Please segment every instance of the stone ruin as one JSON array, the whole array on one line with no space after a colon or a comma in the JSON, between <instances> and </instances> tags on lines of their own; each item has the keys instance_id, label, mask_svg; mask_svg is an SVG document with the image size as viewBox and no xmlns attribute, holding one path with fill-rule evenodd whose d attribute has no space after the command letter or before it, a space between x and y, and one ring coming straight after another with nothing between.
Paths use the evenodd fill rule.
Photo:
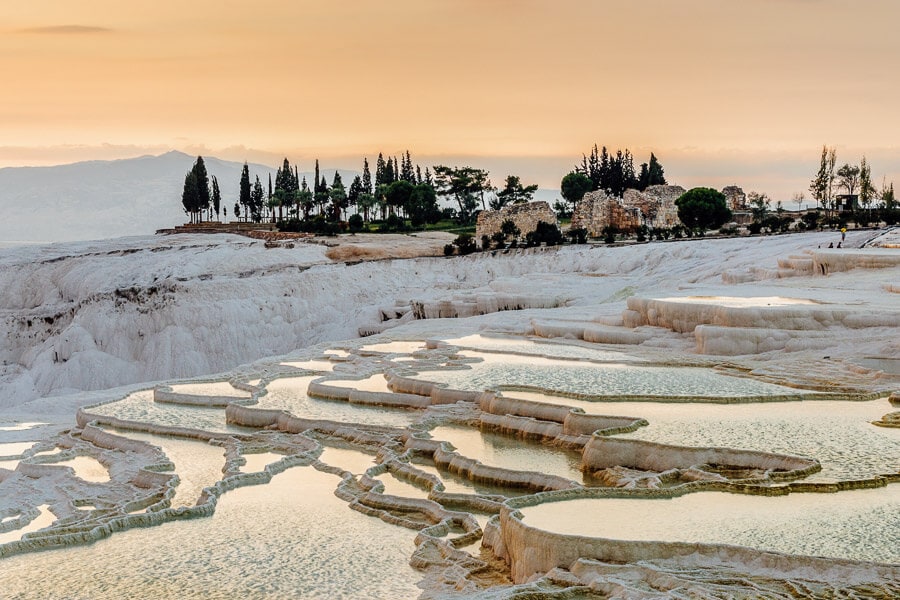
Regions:
<instances>
[{"instance_id":1,"label":"stone ruin","mask_svg":"<svg viewBox=\"0 0 900 600\"><path fill-rule=\"evenodd\" d=\"M727 186L722 189L722 193L726 198L726 202L729 209L733 212L742 212L748 210L747 200L747 196L741 188L737 186Z\"/></svg>"},{"instance_id":2,"label":"stone ruin","mask_svg":"<svg viewBox=\"0 0 900 600\"><path fill-rule=\"evenodd\" d=\"M479 213L476 225L476 239L480 240L483 235L490 237L501 230L502 223L507 220L511 220L518 228L523 236L535 230L538 222L542 221L555 226L557 222L556 214L545 200L527 203L510 204L497 211L483 211Z\"/></svg>"},{"instance_id":3,"label":"stone ruin","mask_svg":"<svg viewBox=\"0 0 900 600\"><path fill-rule=\"evenodd\" d=\"M592 237L600 237L604 228L610 225L620 232L633 233L643 225L650 227L671 227L679 223L675 202L685 191L683 187L670 185L648 186L644 191L632 189L626 190L622 198L612 197L601 191L587 193L575 207L571 223L571 228L585 228Z\"/></svg>"}]
</instances>

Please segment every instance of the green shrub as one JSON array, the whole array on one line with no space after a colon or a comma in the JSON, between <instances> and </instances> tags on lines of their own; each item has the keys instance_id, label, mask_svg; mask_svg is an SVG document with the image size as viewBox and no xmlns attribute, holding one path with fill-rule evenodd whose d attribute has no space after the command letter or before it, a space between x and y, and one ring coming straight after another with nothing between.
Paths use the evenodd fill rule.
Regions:
<instances>
[{"instance_id":1,"label":"green shrub","mask_svg":"<svg viewBox=\"0 0 900 600\"><path fill-rule=\"evenodd\" d=\"M353 233L361 232L364 228L364 224L363 217L358 214L354 214L349 217L348 222L349 231Z\"/></svg>"},{"instance_id":2,"label":"green shrub","mask_svg":"<svg viewBox=\"0 0 900 600\"><path fill-rule=\"evenodd\" d=\"M585 244L587 241L587 230L584 228L576 228L568 230L568 236L572 244Z\"/></svg>"},{"instance_id":3,"label":"green shrub","mask_svg":"<svg viewBox=\"0 0 900 600\"><path fill-rule=\"evenodd\" d=\"M457 247L459 255L467 255L473 253L476 249L476 243L473 236L470 234L464 233L460 234L452 244Z\"/></svg>"}]
</instances>

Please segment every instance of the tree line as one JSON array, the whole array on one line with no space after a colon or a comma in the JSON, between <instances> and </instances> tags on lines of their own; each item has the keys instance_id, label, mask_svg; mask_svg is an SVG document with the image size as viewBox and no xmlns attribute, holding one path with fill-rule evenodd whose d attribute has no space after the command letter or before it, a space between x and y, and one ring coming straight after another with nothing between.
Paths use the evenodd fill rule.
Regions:
<instances>
[{"instance_id":1,"label":"tree line","mask_svg":"<svg viewBox=\"0 0 900 600\"><path fill-rule=\"evenodd\" d=\"M583 155L581 164L576 166L574 170L564 176L560 184L561 194L566 204L556 204L557 211L564 214L569 212L569 205L573 207L588 192L600 190L611 196L621 197L627 189L636 189L642 191L651 185L666 185L663 166L652 152L649 161L641 164L639 172L635 170L633 156L629 149L618 150L612 155L604 145L600 151L595 143L589 155Z\"/></svg>"},{"instance_id":2,"label":"tree line","mask_svg":"<svg viewBox=\"0 0 900 600\"><path fill-rule=\"evenodd\" d=\"M473 223L478 210L498 209L509 203L530 202L539 186L522 184L519 176L508 175L502 187L496 188L492 185L488 171L467 166L459 167L440 165L423 168L413 162L410 151L398 157L385 157L379 152L375 165L374 178L367 158L363 159L362 170L347 186L336 170L331 183L320 173L319 160L315 159L315 171L311 182L300 175L298 167L285 158L273 181L270 174L265 184L257 174L252 181L249 166L245 161L240 175L239 195L232 208L232 218L247 222L271 221L288 230L330 231L345 225L351 229L377 218L398 229L408 223L417 228L446 218L464 226ZM227 215L228 209L223 205L215 176L210 183L202 157L198 157L193 167L185 176L182 204L192 223ZM454 204L453 208L440 208L437 198L444 198Z\"/></svg>"}]
</instances>

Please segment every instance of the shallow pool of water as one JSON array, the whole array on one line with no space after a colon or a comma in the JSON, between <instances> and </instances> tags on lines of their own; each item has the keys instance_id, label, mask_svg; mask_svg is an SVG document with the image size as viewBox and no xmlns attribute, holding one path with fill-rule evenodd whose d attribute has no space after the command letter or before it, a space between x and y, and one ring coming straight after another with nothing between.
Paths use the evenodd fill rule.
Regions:
<instances>
[{"instance_id":1,"label":"shallow pool of water","mask_svg":"<svg viewBox=\"0 0 900 600\"><path fill-rule=\"evenodd\" d=\"M410 498L427 498L428 492L404 480L400 479L389 472L377 476L377 480L383 483L384 487L384 494Z\"/></svg>"},{"instance_id":2,"label":"shallow pool of water","mask_svg":"<svg viewBox=\"0 0 900 600\"><path fill-rule=\"evenodd\" d=\"M580 453L491 433L483 432L469 427L449 425L435 428L429 432L433 439L450 442L462 456L478 460L485 465L521 471L533 471L560 476L580 483L584 479L580 469L581 457Z\"/></svg>"},{"instance_id":3,"label":"shallow pool of water","mask_svg":"<svg viewBox=\"0 0 900 600\"><path fill-rule=\"evenodd\" d=\"M349 388L363 391L389 393L393 392L388 386L387 381L383 374L379 373L367 378L350 380L328 380L323 383L336 387Z\"/></svg>"},{"instance_id":4,"label":"shallow pool of water","mask_svg":"<svg viewBox=\"0 0 900 600\"><path fill-rule=\"evenodd\" d=\"M96 600L127 598L179 599L288 598L416 598L421 591L415 585L421 576L407 564L414 547L410 531L355 512L333 495L338 478L307 468L292 468L272 478L271 484L240 488L223 495L213 516L121 532L92 545L4 558L0 570L0 587L7 598L89 598Z\"/></svg>"},{"instance_id":5,"label":"shallow pool of water","mask_svg":"<svg viewBox=\"0 0 900 600\"><path fill-rule=\"evenodd\" d=\"M900 486L892 485L885 488L829 493L797 493L774 497L708 492L693 493L670 499L580 499L539 505L522 509L525 523L541 529L567 534L628 540L733 544L786 553L895 563L900 562Z\"/></svg>"},{"instance_id":6,"label":"shallow pool of water","mask_svg":"<svg viewBox=\"0 0 900 600\"><path fill-rule=\"evenodd\" d=\"M45 504L37 507L40 512L38 516L22 528L4 533L0 533L0 545L20 540L24 534L34 532L50 526L56 521L56 517L49 509L49 505Z\"/></svg>"},{"instance_id":7,"label":"shallow pool of water","mask_svg":"<svg viewBox=\"0 0 900 600\"><path fill-rule=\"evenodd\" d=\"M104 483L110 480L109 472L107 468L95 458L86 456L77 456L73 458L62 462L52 463L43 463L55 465L71 467L75 472L75 476L85 481L93 483Z\"/></svg>"},{"instance_id":8,"label":"shallow pool of water","mask_svg":"<svg viewBox=\"0 0 900 600\"><path fill-rule=\"evenodd\" d=\"M88 413L110 416L125 420L174 427L184 427L217 433L230 432L247 432L246 428L232 426L226 423L224 408L215 408L188 406L154 402L152 389L131 394L124 399L88 409Z\"/></svg>"},{"instance_id":9,"label":"shallow pool of water","mask_svg":"<svg viewBox=\"0 0 900 600\"><path fill-rule=\"evenodd\" d=\"M425 349L425 343L422 341L394 341L382 343L364 345L358 349L364 351L385 353L398 354L408 354Z\"/></svg>"},{"instance_id":10,"label":"shallow pool of water","mask_svg":"<svg viewBox=\"0 0 900 600\"><path fill-rule=\"evenodd\" d=\"M225 465L225 452L223 448L200 441L128 431L115 431L119 435L144 442L160 447L175 467L175 473L181 478L170 507L194 506L202 493L203 488L213 485L224 477L222 470Z\"/></svg>"},{"instance_id":11,"label":"shallow pool of water","mask_svg":"<svg viewBox=\"0 0 900 600\"><path fill-rule=\"evenodd\" d=\"M473 482L447 471L438 469L431 463L424 463L417 460L413 464L417 469L435 476L442 482L446 493L501 495L509 497L521 496L530 493L521 489L513 488L506 488Z\"/></svg>"},{"instance_id":12,"label":"shallow pool of water","mask_svg":"<svg viewBox=\"0 0 900 600\"><path fill-rule=\"evenodd\" d=\"M817 458L822 464L822 471L809 477L815 481L830 481L842 479L855 479L900 471L900 429L876 427L870 423L892 409L886 398L872 401L810 401L736 404L633 402L622 403L610 402L596 403L594 411L602 414L644 417L650 424L625 436L661 443L699 447L727 447L789 454Z\"/></svg>"},{"instance_id":13,"label":"shallow pool of water","mask_svg":"<svg viewBox=\"0 0 900 600\"><path fill-rule=\"evenodd\" d=\"M328 349L323 352L324 355L328 356L328 355L345 358L350 356L350 352L346 350L342 349Z\"/></svg>"},{"instance_id":14,"label":"shallow pool of water","mask_svg":"<svg viewBox=\"0 0 900 600\"><path fill-rule=\"evenodd\" d=\"M0 431L18 431L32 429L39 426L45 425L48 423L38 422L23 422L23 423L12 425L8 425L0 426Z\"/></svg>"},{"instance_id":15,"label":"shallow pool of water","mask_svg":"<svg viewBox=\"0 0 900 600\"><path fill-rule=\"evenodd\" d=\"M241 472L250 473L263 471L267 465L277 462L283 459L285 455L269 452L264 453L244 454L245 464L240 468Z\"/></svg>"},{"instance_id":16,"label":"shallow pool of water","mask_svg":"<svg viewBox=\"0 0 900 600\"><path fill-rule=\"evenodd\" d=\"M896 375L900 375L900 358L888 357L865 357L855 360L858 364L866 368L883 371L885 373Z\"/></svg>"},{"instance_id":17,"label":"shallow pool of water","mask_svg":"<svg viewBox=\"0 0 900 600\"><path fill-rule=\"evenodd\" d=\"M355 475L361 474L376 464L375 456L361 451L325 445L321 454L319 460L324 463L334 467L338 467Z\"/></svg>"},{"instance_id":18,"label":"shallow pool of water","mask_svg":"<svg viewBox=\"0 0 900 600\"><path fill-rule=\"evenodd\" d=\"M320 376L278 378L266 385L267 394L260 396L258 407L262 408L284 410L295 416L304 418L397 427L405 427L419 417L419 411L355 405L345 401L330 401L307 397L307 389L310 382Z\"/></svg>"},{"instance_id":19,"label":"shallow pool of water","mask_svg":"<svg viewBox=\"0 0 900 600\"><path fill-rule=\"evenodd\" d=\"M280 364L300 369L322 372L329 372L333 371L334 365L333 363L327 360L310 360L308 361L302 361L284 362Z\"/></svg>"},{"instance_id":20,"label":"shallow pool of water","mask_svg":"<svg viewBox=\"0 0 900 600\"><path fill-rule=\"evenodd\" d=\"M531 386L553 391L595 395L631 396L637 395L692 397L696 396L727 397L766 396L802 393L797 390L750 379L727 376L708 369L688 367L659 367L620 363L595 363L510 355L464 352L460 355L480 358L481 362L471 364L469 369L434 371L423 371L415 378L446 384L451 388L473 391L479 391L498 386Z\"/></svg>"},{"instance_id":21,"label":"shallow pool of water","mask_svg":"<svg viewBox=\"0 0 900 600\"><path fill-rule=\"evenodd\" d=\"M678 302L696 304L704 304L716 306L735 307L763 307L770 306L774 307L789 306L812 306L821 305L822 303L814 300L803 298L792 298L772 296L760 297L703 296L686 296L680 297L659 298L658 302Z\"/></svg>"},{"instance_id":22,"label":"shallow pool of water","mask_svg":"<svg viewBox=\"0 0 900 600\"><path fill-rule=\"evenodd\" d=\"M25 442L18 442L0 443L0 457L15 457L19 456L24 452L34 446L36 442L32 441Z\"/></svg>"},{"instance_id":23,"label":"shallow pool of water","mask_svg":"<svg viewBox=\"0 0 900 600\"><path fill-rule=\"evenodd\" d=\"M622 352L606 350L573 344L563 344L552 342L519 338L486 336L478 334L463 337L444 339L445 343L462 348L495 352L502 352L523 354L553 358L574 358L601 361L624 362L643 362L643 359Z\"/></svg>"},{"instance_id":24,"label":"shallow pool of water","mask_svg":"<svg viewBox=\"0 0 900 600\"><path fill-rule=\"evenodd\" d=\"M203 396L220 396L242 398L249 398L251 393L235 388L225 380L218 382L191 383L185 384L174 384L170 386L175 393Z\"/></svg>"}]
</instances>

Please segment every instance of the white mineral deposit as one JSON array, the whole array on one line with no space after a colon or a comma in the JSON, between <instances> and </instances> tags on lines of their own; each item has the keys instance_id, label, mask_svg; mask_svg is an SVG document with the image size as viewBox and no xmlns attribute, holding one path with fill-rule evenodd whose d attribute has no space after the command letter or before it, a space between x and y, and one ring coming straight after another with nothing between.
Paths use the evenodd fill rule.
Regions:
<instances>
[{"instance_id":1,"label":"white mineral deposit","mask_svg":"<svg viewBox=\"0 0 900 600\"><path fill-rule=\"evenodd\" d=\"M575 246L453 259L419 258L342 267L313 244L284 249L301 268L286 269L269 254L230 236L141 238L108 242L108 255L89 243L0 250L8 335L0 342L10 367L0 374L0 585L12 597L93 596L209 597L311 595L399 597L503 597L583 586L610 595L641 597L647 580L700 595L776 595L789 588L796 597L900 593L895 520L900 472L900 428L892 427L898 387L898 265L866 247L837 262L817 250L832 234L810 234L649 244L618 248ZM872 232L850 232L846 244L863 245ZM355 335L391 323L371 339Z\"/></svg>"}]
</instances>

